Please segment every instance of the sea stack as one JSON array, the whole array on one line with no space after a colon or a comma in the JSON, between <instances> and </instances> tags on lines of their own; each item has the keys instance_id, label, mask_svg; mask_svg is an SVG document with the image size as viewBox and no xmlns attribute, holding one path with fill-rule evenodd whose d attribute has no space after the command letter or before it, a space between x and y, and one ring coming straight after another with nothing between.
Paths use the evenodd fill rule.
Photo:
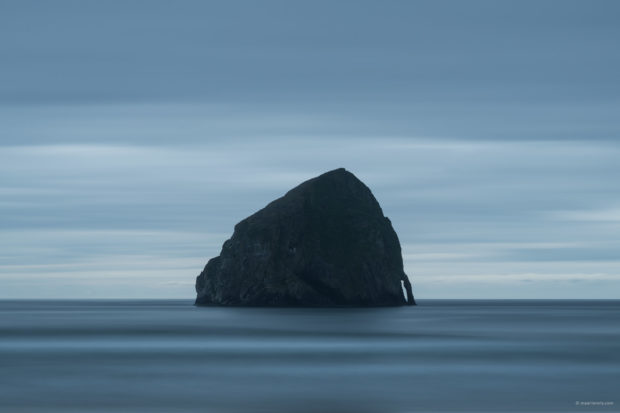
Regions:
<instances>
[{"instance_id":1,"label":"sea stack","mask_svg":"<svg viewBox=\"0 0 620 413\"><path fill-rule=\"evenodd\" d=\"M196 281L196 305L241 306L296 306L319 307L346 306L398 306L415 304L410 282L404 271L400 243L389 219L383 215L382 209L368 187L350 172L340 168L304 182L235 226L232 237L224 242L220 255L210 259Z\"/></svg>"}]
</instances>

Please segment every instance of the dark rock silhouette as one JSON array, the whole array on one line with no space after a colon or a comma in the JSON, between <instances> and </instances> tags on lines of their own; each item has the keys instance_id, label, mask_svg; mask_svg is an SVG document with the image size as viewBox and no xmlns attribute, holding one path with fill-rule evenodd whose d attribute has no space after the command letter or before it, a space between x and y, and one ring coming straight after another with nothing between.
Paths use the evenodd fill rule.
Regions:
<instances>
[{"instance_id":1,"label":"dark rock silhouette","mask_svg":"<svg viewBox=\"0 0 620 413\"><path fill-rule=\"evenodd\" d=\"M263 306L395 306L415 303L408 277L404 274L400 243L389 219L385 217L371 190L351 173L341 168L326 173L303 183L236 225L232 237L224 243L220 255L210 260L196 280L197 305Z\"/></svg>"}]
</instances>

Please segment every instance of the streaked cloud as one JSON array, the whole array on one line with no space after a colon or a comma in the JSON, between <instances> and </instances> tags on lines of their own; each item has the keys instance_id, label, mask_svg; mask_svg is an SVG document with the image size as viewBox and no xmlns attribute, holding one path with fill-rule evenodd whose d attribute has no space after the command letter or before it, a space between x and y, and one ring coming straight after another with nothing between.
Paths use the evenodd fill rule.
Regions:
<instances>
[{"instance_id":1,"label":"streaked cloud","mask_svg":"<svg viewBox=\"0 0 620 413\"><path fill-rule=\"evenodd\" d=\"M582 221L605 222L620 222L620 208L607 208L603 209L568 211L559 211L552 214L553 217L559 220L574 221Z\"/></svg>"},{"instance_id":2,"label":"streaked cloud","mask_svg":"<svg viewBox=\"0 0 620 413\"><path fill-rule=\"evenodd\" d=\"M105 2L60 0L52 3L5 2L0 7L0 66L0 297L192 297L192 281L209 257L216 255L235 223L304 180L336 167L346 167L371 187L401 239L406 268L420 297L539 297L611 297L619 291L620 201L616 185L620 170L620 58L617 2L450 2L449 6L432 1L375 3L371 2L195 2L123 2Z\"/></svg>"}]
</instances>

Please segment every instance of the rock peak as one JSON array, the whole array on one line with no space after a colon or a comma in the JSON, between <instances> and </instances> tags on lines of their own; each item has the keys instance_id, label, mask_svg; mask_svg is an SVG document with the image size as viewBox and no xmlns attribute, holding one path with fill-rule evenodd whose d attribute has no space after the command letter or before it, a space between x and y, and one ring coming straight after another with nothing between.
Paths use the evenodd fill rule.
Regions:
<instances>
[{"instance_id":1,"label":"rock peak","mask_svg":"<svg viewBox=\"0 0 620 413\"><path fill-rule=\"evenodd\" d=\"M354 174L344 168L339 168L324 173L318 176L317 177L306 182L317 180L317 181L324 180L351 180L356 182L362 185L364 185L362 181L357 178Z\"/></svg>"},{"instance_id":2,"label":"rock peak","mask_svg":"<svg viewBox=\"0 0 620 413\"><path fill-rule=\"evenodd\" d=\"M231 238L224 243L220 255L210 260L196 281L197 305L302 306L369 306L414 304L410 283L403 270L401 250L397 235L368 187L349 171L339 167L302 183L254 214L238 223Z\"/></svg>"},{"instance_id":3,"label":"rock peak","mask_svg":"<svg viewBox=\"0 0 620 413\"><path fill-rule=\"evenodd\" d=\"M320 184L327 182L332 182L335 184L343 184L348 181L365 187L362 181L360 180L352 173L343 168L339 168L324 173L314 178L308 180L299 185L298 187L315 185ZM343 188L347 188L344 185Z\"/></svg>"},{"instance_id":4,"label":"rock peak","mask_svg":"<svg viewBox=\"0 0 620 413\"><path fill-rule=\"evenodd\" d=\"M327 178L335 176L345 176L352 177L356 179L358 179L352 173L341 167L324 173L318 176L317 179L323 178Z\"/></svg>"}]
</instances>

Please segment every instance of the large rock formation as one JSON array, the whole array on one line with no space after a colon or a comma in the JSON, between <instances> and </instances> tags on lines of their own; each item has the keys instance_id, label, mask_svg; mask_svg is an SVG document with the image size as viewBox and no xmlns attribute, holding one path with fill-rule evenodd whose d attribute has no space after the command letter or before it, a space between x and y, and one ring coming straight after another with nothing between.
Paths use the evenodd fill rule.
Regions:
<instances>
[{"instance_id":1,"label":"large rock formation","mask_svg":"<svg viewBox=\"0 0 620 413\"><path fill-rule=\"evenodd\" d=\"M232 237L224 243L220 255L210 260L196 280L197 305L262 306L395 306L415 303L408 278L404 272L400 244L389 219L385 217L377 201L367 186L345 169L337 169L306 181L236 225Z\"/></svg>"}]
</instances>

